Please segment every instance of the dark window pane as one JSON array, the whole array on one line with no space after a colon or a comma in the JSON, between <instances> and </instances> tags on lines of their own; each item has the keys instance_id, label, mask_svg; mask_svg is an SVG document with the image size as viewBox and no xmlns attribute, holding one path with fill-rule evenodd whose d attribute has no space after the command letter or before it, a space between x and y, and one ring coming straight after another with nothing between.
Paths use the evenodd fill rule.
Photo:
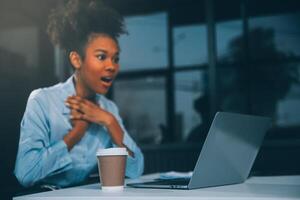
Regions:
<instances>
[{"instance_id":1,"label":"dark window pane","mask_svg":"<svg viewBox=\"0 0 300 200\"><path fill-rule=\"evenodd\" d=\"M174 28L174 35L173 39L174 43L174 60L175 66L186 66L207 63L208 58L207 57L207 36L206 27L203 25L199 25L195 26L190 26L178 27Z\"/></svg>"},{"instance_id":2,"label":"dark window pane","mask_svg":"<svg viewBox=\"0 0 300 200\"><path fill-rule=\"evenodd\" d=\"M286 62L282 63L275 63L268 63L254 64L249 66L250 70L248 75L250 79L249 87L250 91L251 111L252 113L267 116L273 117L276 123L277 108L279 101L286 98L292 86L295 82L297 78L297 65L294 63L290 63Z\"/></svg>"},{"instance_id":3,"label":"dark window pane","mask_svg":"<svg viewBox=\"0 0 300 200\"><path fill-rule=\"evenodd\" d=\"M197 101L205 96L206 81L206 77L205 71L195 70L197 71L177 72L175 76L175 85L176 91L175 89L176 121L176 135L178 139L187 140L192 132L198 125L202 124L204 120L203 117L206 116L204 112L208 109L207 102L202 101L201 105L197 105L197 109L195 106ZM199 134L203 134L200 132L199 130ZM192 137L198 137L197 135Z\"/></svg>"},{"instance_id":4,"label":"dark window pane","mask_svg":"<svg viewBox=\"0 0 300 200\"><path fill-rule=\"evenodd\" d=\"M289 86L288 91L286 95L283 99L280 99L277 105L277 118L276 123L280 126L291 126L300 125L300 114L299 116L300 108L300 84L298 83L292 83L290 88ZM300 65L299 63L297 64L298 70L298 78L300 78L299 76L300 72Z\"/></svg>"},{"instance_id":5,"label":"dark window pane","mask_svg":"<svg viewBox=\"0 0 300 200\"><path fill-rule=\"evenodd\" d=\"M235 38L240 37L241 37L242 33L242 21L240 20L236 20L232 21L222 22L216 24L216 30L217 50L217 54L219 59L221 60L225 58L231 58L232 56L232 50L233 46L232 42Z\"/></svg>"},{"instance_id":6,"label":"dark window pane","mask_svg":"<svg viewBox=\"0 0 300 200\"><path fill-rule=\"evenodd\" d=\"M299 64L291 63L266 63L253 65L249 65L249 70L240 65L233 66L225 65L218 70L220 79L219 86L220 97L219 100L221 109L225 111L256 114L257 115L268 116L272 118L276 125L285 125L283 126L300 123L300 119L297 114L299 109L294 109L300 106L300 94L299 83L297 83L297 79L299 79Z\"/></svg>"},{"instance_id":7,"label":"dark window pane","mask_svg":"<svg viewBox=\"0 0 300 200\"><path fill-rule=\"evenodd\" d=\"M120 110L120 113L124 121L126 127L130 135L134 138L137 143L150 144L156 144L160 143L162 139L162 135L163 127L166 127L166 117L165 94L165 83L164 78L152 77L144 77L146 78L131 80L119 80L115 82L114 89L114 98Z\"/></svg>"},{"instance_id":8,"label":"dark window pane","mask_svg":"<svg viewBox=\"0 0 300 200\"><path fill-rule=\"evenodd\" d=\"M249 95L249 86L248 75L242 71L246 70L239 65L231 65L222 63L224 65L219 65L219 69L217 70L219 79L218 80L218 102L221 110L229 112L248 113L250 112Z\"/></svg>"},{"instance_id":9,"label":"dark window pane","mask_svg":"<svg viewBox=\"0 0 300 200\"><path fill-rule=\"evenodd\" d=\"M165 13L155 14L142 16L128 17L125 19L129 35L122 35L119 40L121 49L120 61L121 67L121 71L125 71L139 69L162 68L166 68L168 62L167 61L168 54L167 53L167 17Z\"/></svg>"},{"instance_id":10,"label":"dark window pane","mask_svg":"<svg viewBox=\"0 0 300 200\"><path fill-rule=\"evenodd\" d=\"M274 57L287 58L294 56L300 56L300 45L299 47L300 39L300 13L295 13L291 14L288 14L272 16L257 17L249 19L250 29L250 54L253 60L260 59L274 59Z\"/></svg>"}]
</instances>

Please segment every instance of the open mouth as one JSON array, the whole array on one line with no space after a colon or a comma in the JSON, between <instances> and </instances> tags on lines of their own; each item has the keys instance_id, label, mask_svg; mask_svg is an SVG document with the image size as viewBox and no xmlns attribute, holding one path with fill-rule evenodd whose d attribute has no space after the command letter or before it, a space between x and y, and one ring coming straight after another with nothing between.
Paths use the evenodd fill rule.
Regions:
<instances>
[{"instance_id":1,"label":"open mouth","mask_svg":"<svg viewBox=\"0 0 300 200\"><path fill-rule=\"evenodd\" d=\"M105 82L106 83L110 83L114 80L113 79L112 77L101 77L101 81Z\"/></svg>"}]
</instances>

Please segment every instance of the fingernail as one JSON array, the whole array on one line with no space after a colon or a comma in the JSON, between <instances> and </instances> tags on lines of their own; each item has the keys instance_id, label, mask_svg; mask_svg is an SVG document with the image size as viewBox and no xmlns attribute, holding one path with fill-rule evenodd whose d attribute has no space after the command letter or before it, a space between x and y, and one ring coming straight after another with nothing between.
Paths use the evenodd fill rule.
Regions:
<instances>
[{"instance_id":1,"label":"fingernail","mask_svg":"<svg viewBox=\"0 0 300 200\"><path fill-rule=\"evenodd\" d=\"M65 102L65 105L69 107L70 107L70 104L67 102Z\"/></svg>"}]
</instances>

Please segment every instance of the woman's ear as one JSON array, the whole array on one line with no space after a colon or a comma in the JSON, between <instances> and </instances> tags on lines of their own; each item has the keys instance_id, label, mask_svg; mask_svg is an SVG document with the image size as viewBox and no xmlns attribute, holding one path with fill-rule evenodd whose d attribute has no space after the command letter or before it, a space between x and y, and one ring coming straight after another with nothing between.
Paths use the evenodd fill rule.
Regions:
<instances>
[{"instance_id":1,"label":"woman's ear","mask_svg":"<svg viewBox=\"0 0 300 200\"><path fill-rule=\"evenodd\" d=\"M69 55L69 58L72 65L75 69L80 69L81 65L82 65L82 61L80 55L75 51L71 51Z\"/></svg>"}]
</instances>

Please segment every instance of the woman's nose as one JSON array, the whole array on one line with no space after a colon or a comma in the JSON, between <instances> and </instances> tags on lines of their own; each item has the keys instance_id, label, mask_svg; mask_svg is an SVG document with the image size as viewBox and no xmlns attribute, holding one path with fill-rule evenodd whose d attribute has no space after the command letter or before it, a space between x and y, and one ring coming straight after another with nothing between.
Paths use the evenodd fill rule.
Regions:
<instances>
[{"instance_id":1,"label":"woman's nose","mask_svg":"<svg viewBox=\"0 0 300 200\"><path fill-rule=\"evenodd\" d=\"M106 67L106 71L113 72L117 71L116 70L116 68L112 65L110 65Z\"/></svg>"},{"instance_id":2,"label":"woman's nose","mask_svg":"<svg viewBox=\"0 0 300 200\"><path fill-rule=\"evenodd\" d=\"M107 59L105 64L106 68L105 69L112 72L116 72L118 70L119 66L119 64L113 61L115 60L111 59Z\"/></svg>"},{"instance_id":3,"label":"woman's nose","mask_svg":"<svg viewBox=\"0 0 300 200\"><path fill-rule=\"evenodd\" d=\"M109 61L107 61L106 66L106 68L104 68L108 71L115 72L117 68L117 64L113 62L113 61L109 59Z\"/></svg>"}]
</instances>

